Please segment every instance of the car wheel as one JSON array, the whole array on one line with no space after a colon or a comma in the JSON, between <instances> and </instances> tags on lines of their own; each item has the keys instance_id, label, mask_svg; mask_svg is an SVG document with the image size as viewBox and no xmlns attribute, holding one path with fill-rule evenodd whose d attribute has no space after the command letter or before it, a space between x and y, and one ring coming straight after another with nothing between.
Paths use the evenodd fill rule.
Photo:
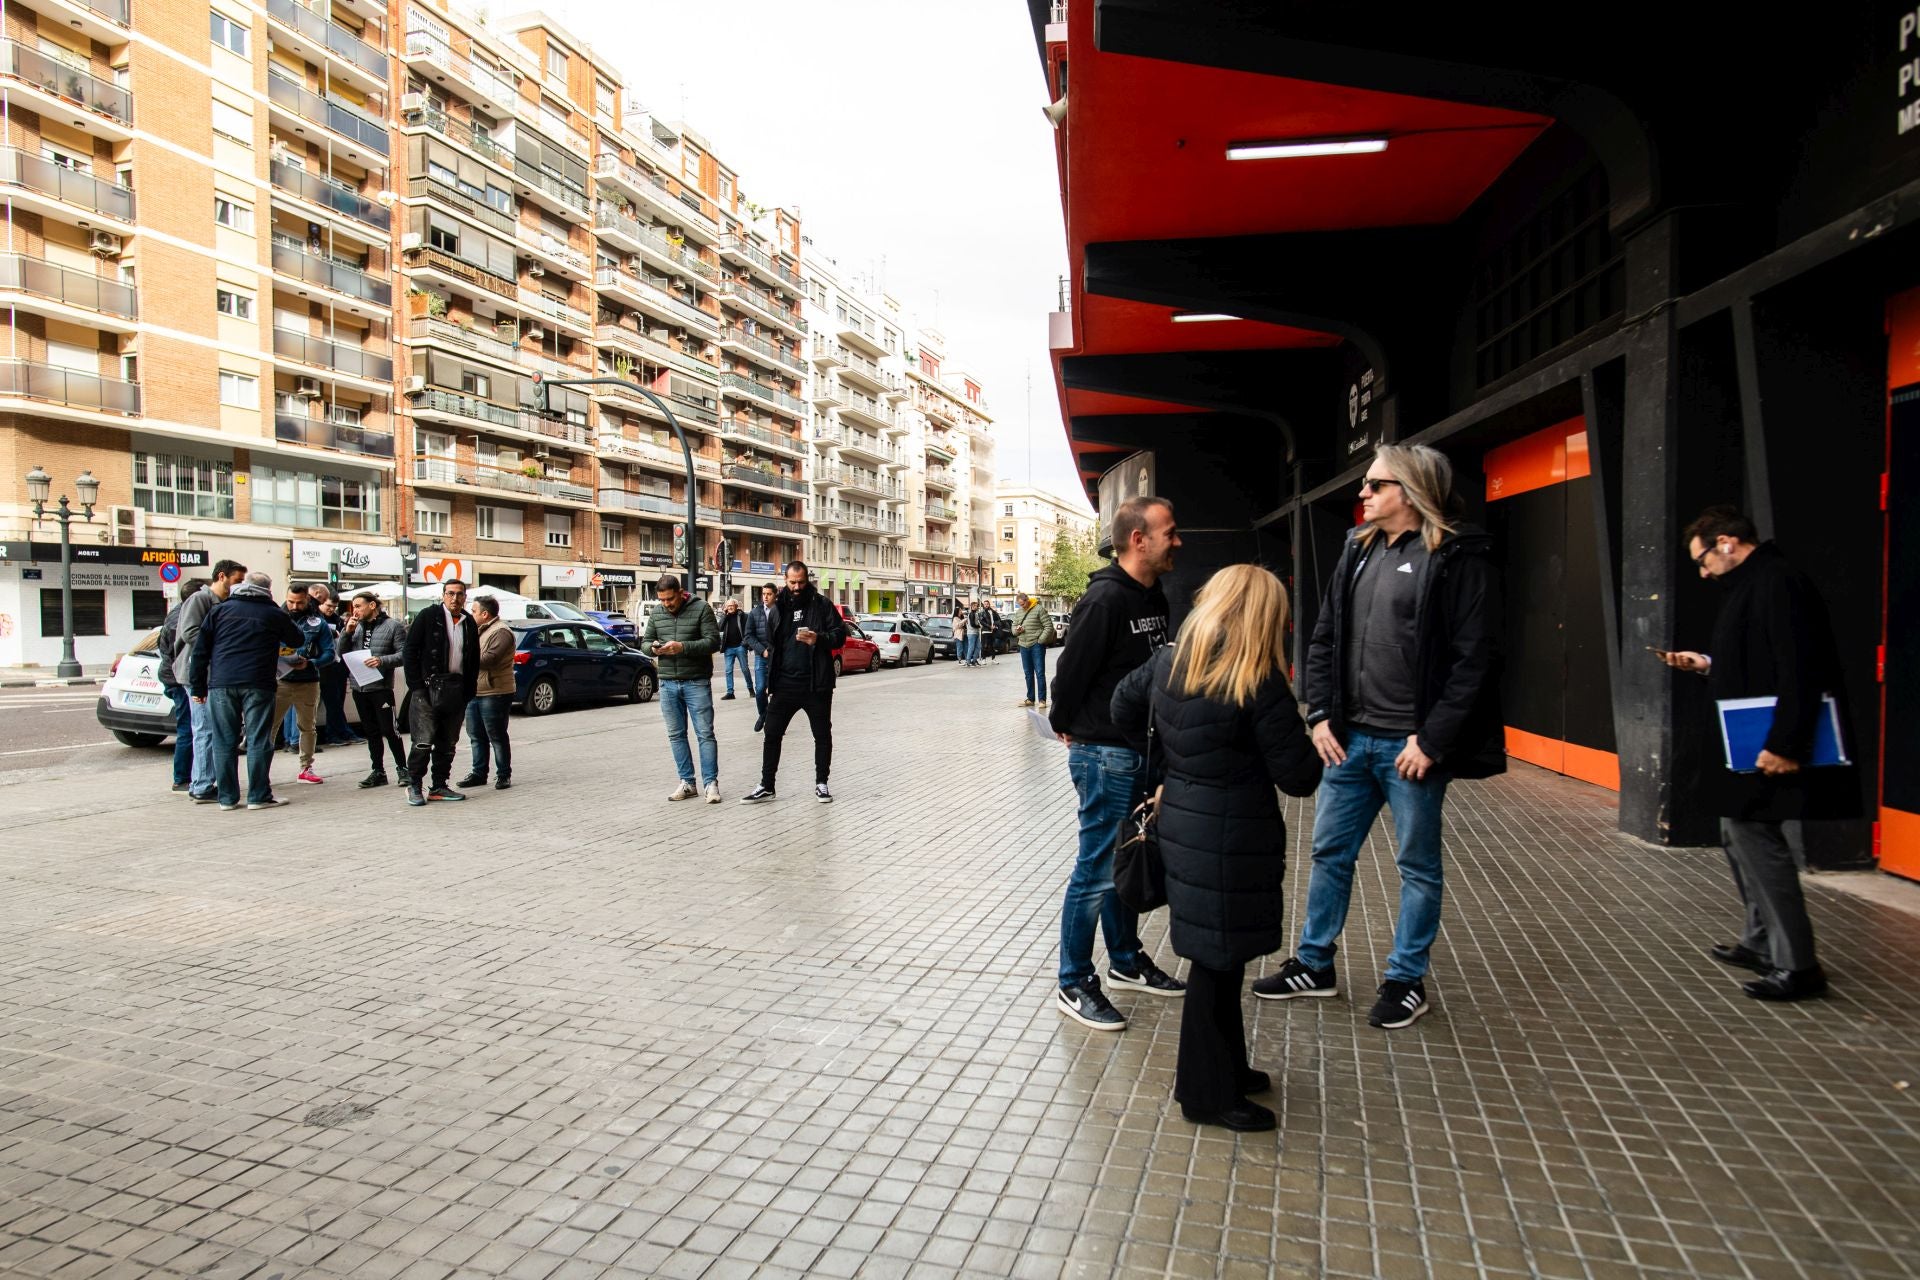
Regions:
<instances>
[{"instance_id":1,"label":"car wheel","mask_svg":"<svg viewBox=\"0 0 1920 1280\"><path fill-rule=\"evenodd\" d=\"M139 733L119 730L113 731L113 736L124 745L135 748L157 748L165 741L165 735Z\"/></svg>"},{"instance_id":2,"label":"car wheel","mask_svg":"<svg viewBox=\"0 0 1920 1280\"><path fill-rule=\"evenodd\" d=\"M644 669L636 672L628 694L629 703L644 703L652 700L656 691L656 685L654 675Z\"/></svg>"},{"instance_id":3,"label":"car wheel","mask_svg":"<svg viewBox=\"0 0 1920 1280\"><path fill-rule=\"evenodd\" d=\"M557 686L553 680L543 676L532 684L526 696L526 709L529 715L545 715L555 710L558 701Z\"/></svg>"},{"instance_id":4,"label":"car wheel","mask_svg":"<svg viewBox=\"0 0 1920 1280\"><path fill-rule=\"evenodd\" d=\"M932 665L934 661L934 651L930 644L925 661L925 665Z\"/></svg>"},{"instance_id":5,"label":"car wheel","mask_svg":"<svg viewBox=\"0 0 1920 1280\"><path fill-rule=\"evenodd\" d=\"M841 657L836 655L832 660L832 667L833 673L836 679L841 677L843 670L843 663Z\"/></svg>"}]
</instances>

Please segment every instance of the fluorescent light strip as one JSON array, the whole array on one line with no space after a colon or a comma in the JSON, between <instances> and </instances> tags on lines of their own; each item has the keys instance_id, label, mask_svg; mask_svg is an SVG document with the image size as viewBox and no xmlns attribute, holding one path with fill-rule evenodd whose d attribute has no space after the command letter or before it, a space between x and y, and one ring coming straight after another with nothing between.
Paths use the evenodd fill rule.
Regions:
<instances>
[{"instance_id":1,"label":"fluorescent light strip","mask_svg":"<svg viewBox=\"0 0 1920 1280\"><path fill-rule=\"evenodd\" d=\"M1237 321L1242 317L1221 313L1178 313L1171 318L1174 323Z\"/></svg>"},{"instance_id":2,"label":"fluorescent light strip","mask_svg":"<svg viewBox=\"0 0 1920 1280\"><path fill-rule=\"evenodd\" d=\"M1387 139L1382 137L1370 138L1330 139L1291 142L1259 142L1230 144L1226 152L1228 160L1251 160L1361 154L1384 152L1387 148Z\"/></svg>"}]
</instances>

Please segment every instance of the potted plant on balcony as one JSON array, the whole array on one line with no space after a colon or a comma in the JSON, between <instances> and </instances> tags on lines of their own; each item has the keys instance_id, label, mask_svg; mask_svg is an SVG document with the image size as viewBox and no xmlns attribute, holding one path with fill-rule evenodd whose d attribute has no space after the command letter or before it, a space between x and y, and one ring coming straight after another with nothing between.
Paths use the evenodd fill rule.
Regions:
<instances>
[{"instance_id":1,"label":"potted plant on balcony","mask_svg":"<svg viewBox=\"0 0 1920 1280\"><path fill-rule=\"evenodd\" d=\"M521 473L528 478L537 479L544 477L544 469L538 462L528 461L521 467Z\"/></svg>"}]
</instances>

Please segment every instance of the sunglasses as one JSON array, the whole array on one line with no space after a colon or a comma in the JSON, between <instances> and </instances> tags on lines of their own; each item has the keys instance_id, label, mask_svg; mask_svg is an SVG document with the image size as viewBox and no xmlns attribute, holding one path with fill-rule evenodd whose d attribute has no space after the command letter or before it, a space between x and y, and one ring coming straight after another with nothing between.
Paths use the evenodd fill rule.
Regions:
<instances>
[{"instance_id":1,"label":"sunglasses","mask_svg":"<svg viewBox=\"0 0 1920 1280\"><path fill-rule=\"evenodd\" d=\"M1401 486L1402 482L1388 478L1373 478L1369 477L1363 479L1361 487L1363 492L1379 492L1382 488L1392 486Z\"/></svg>"}]
</instances>

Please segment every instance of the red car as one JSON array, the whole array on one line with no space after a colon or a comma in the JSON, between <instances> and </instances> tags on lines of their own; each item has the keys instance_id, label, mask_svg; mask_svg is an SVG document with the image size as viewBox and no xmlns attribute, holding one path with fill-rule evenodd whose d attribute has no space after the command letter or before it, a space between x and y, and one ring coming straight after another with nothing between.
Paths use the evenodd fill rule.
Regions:
<instances>
[{"instance_id":1,"label":"red car","mask_svg":"<svg viewBox=\"0 0 1920 1280\"><path fill-rule=\"evenodd\" d=\"M870 671L877 668L879 646L868 639L859 627L854 614L845 606L836 603L834 607L839 613L848 634L842 646L833 652L835 678L846 673Z\"/></svg>"}]
</instances>

